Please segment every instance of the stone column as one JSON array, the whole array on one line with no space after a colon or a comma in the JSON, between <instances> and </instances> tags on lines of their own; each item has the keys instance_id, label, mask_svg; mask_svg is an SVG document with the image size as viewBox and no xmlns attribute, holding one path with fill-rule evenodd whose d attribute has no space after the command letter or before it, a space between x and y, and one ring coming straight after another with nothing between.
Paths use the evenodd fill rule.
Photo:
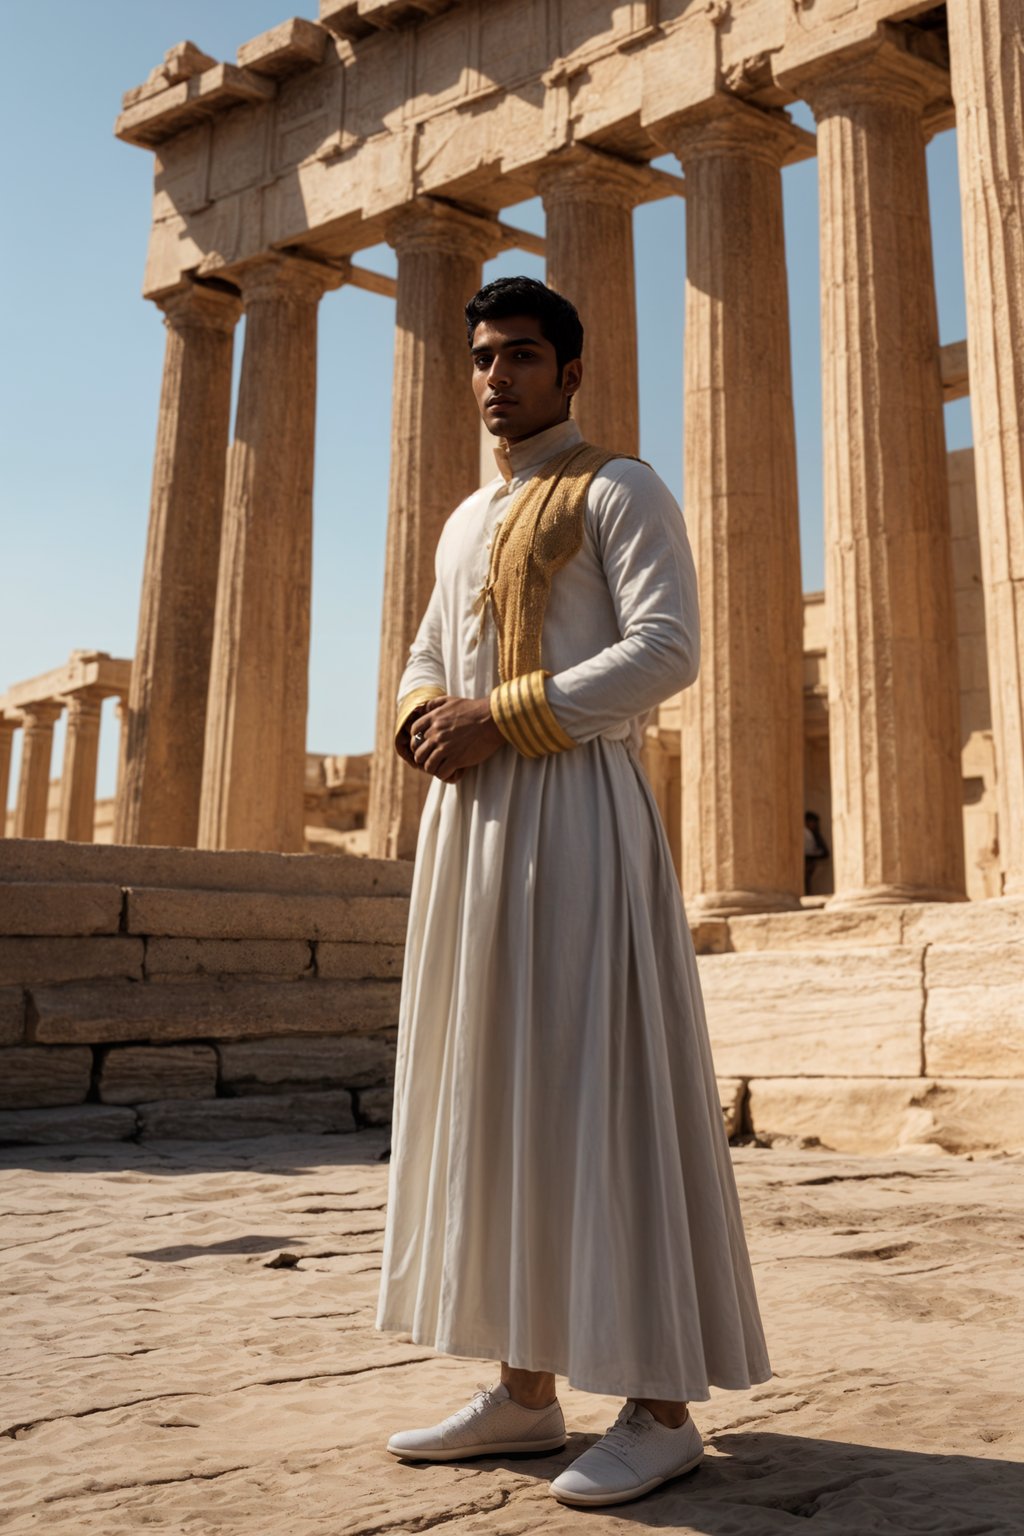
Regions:
<instances>
[{"instance_id":1,"label":"stone column","mask_svg":"<svg viewBox=\"0 0 1024 1536\"><path fill-rule=\"evenodd\" d=\"M1024 47L1024 0L949 0L947 10L957 128L964 245L969 368L997 788L999 852L1004 894L1024 894L1024 353L1024 150L1020 128Z\"/></svg>"},{"instance_id":2,"label":"stone column","mask_svg":"<svg viewBox=\"0 0 1024 1536\"><path fill-rule=\"evenodd\" d=\"M963 899L965 893L957 653L943 416L922 113L934 85L934 71L885 41L866 45L804 90L817 116L820 193L823 384L830 744L835 905Z\"/></svg>"},{"instance_id":3,"label":"stone column","mask_svg":"<svg viewBox=\"0 0 1024 1536\"><path fill-rule=\"evenodd\" d=\"M546 214L546 278L548 285L570 298L579 311L585 330L583 383L573 402L573 413L587 441L632 455L639 452L638 365L632 211L648 189L643 169L597 151L575 147L543 165L537 183Z\"/></svg>"},{"instance_id":4,"label":"stone column","mask_svg":"<svg viewBox=\"0 0 1024 1536\"><path fill-rule=\"evenodd\" d=\"M434 552L443 522L457 504L479 484L479 418L473 397L463 309L480 285L483 261L499 248L498 227L487 221L423 198L403 209L390 226L388 237L398 256L391 469L376 737L368 816L369 852L376 857L412 858L420 814L429 779L399 760L393 747L396 695L410 647L434 586Z\"/></svg>"},{"instance_id":5,"label":"stone column","mask_svg":"<svg viewBox=\"0 0 1024 1536\"><path fill-rule=\"evenodd\" d=\"M318 305L324 291L340 285L340 275L323 265L291 256L270 255L253 262L240 276L246 331L234 439L229 448L208 699L198 843L200 847L301 851L304 845L304 794L312 558L312 513Z\"/></svg>"},{"instance_id":6,"label":"stone column","mask_svg":"<svg viewBox=\"0 0 1024 1536\"><path fill-rule=\"evenodd\" d=\"M128 708L127 698L119 695L116 699L115 706L115 718L117 722L118 738L118 749L117 772L115 795L115 805L121 798L125 776Z\"/></svg>"},{"instance_id":7,"label":"stone column","mask_svg":"<svg viewBox=\"0 0 1024 1536\"><path fill-rule=\"evenodd\" d=\"M21 727L21 721L0 713L0 837L6 836L6 821L9 792L11 755L14 732Z\"/></svg>"},{"instance_id":8,"label":"stone column","mask_svg":"<svg viewBox=\"0 0 1024 1536\"><path fill-rule=\"evenodd\" d=\"M702 657L699 679L683 696L683 879L689 907L705 916L797 908L802 887L802 597L781 166L801 137L787 119L721 97L679 119L665 137L678 154L686 175L685 460L686 514L698 569L702 623Z\"/></svg>"},{"instance_id":9,"label":"stone column","mask_svg":"<svg viewBox=\"0 0 1024 1536\"><path fill-rule=\"evenodd\" d=\"M191 281L156 300L166 316L167 339L138 630L126 724L123 782L116 799L114 837L116 843L196 846L207 697L229 426L234 328L242 308L236 294Z\"/></svg>"},{"instance_id":10,"label":"stone column","mask_svg":"<svg viewBox=\"0 0 1024 1536\"><path fill-rule=\"evenodd\" d=\"M74 841L93 842L94 831L97 769L102 692L83 689L67 697L67 717L58 829L58 838Z\"/></svg>"},{"instance_id":11,"label":"stone column","mask_svg":"<svg viewBox=\"0 0 1024 1536\"><path fill-rule=\"evenodd\" d=\"M21 706L23 721L22 757L13 836L24 838L45 838L46 832L50 771L54 726L64 707L62 701L47 700Z\"/></svg>"}]
</instances>

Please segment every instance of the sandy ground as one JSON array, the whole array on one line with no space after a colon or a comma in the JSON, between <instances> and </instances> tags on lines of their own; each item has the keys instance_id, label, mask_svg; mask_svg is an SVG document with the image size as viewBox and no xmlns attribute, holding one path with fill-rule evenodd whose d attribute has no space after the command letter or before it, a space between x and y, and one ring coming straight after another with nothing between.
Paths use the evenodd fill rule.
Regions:
<instances>
[{"instance_id":1,"label":"sandy ground","mask_svg":"<svg viewBox=\"0 0 1024 1536\"><path fill-rule=\"evenodd\" d=\"M655 1527L714 1536L766 1536L811 1527L815 1535L918 1532L954 1536L1024 1533L1022 1158L854 1158L818 1151L738 1150L736 1163L776 1377L751 1393L718 1393L693 1413L709 1445L698 1471L618 1511L571 1512L550 1498L546 1482L615 1417L619 1403L560 1388L571 1440L563 1453L542 1459L499 1458L443 1467L399 1463L382 1449L391 1429L433 1422L497 1376L488 1363L447 1359L373 1327L386 1183L385 1135L0 1151L4 1304L0 1524L11 1533L245 1533L249 1536L348 1536L438 1530L456 1536Z\"/></svg>"}]
</instances>

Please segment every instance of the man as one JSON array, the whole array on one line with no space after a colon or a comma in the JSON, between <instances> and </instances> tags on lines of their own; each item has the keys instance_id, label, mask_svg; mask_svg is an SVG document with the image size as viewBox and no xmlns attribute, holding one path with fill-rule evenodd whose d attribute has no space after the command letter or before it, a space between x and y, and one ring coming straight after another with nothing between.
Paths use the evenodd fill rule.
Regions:
<instances>
[{"instance_id":1,"label":"man","mask_svg":"<svg viewBox=\"0 0 1024 1536\"><path fill-rule=\"evenodd\" d=\"M805 894L811 894L813 889L813 879L818 866L831 857L830 851L822 835L820 819L817 813L807 809L804 820L804 844Z\"/></svg>"},{"instance_id":2,"label":"man","mask_svg":"<svg viewBox=\"0 0 1024 1536\"><path fill-rule=\"evenodd\" d=\"M624 1395L627 1402L608 1433L552 1481L555 1497L579 1506L624 1502L697 1465L704 1451L686 1402L709 1397L709 1385L741 1389L770 1375L721 1114L692 946L664 832L638 759L645 714L695 679L700 649L696 581L682 513L648 465L585 445L569 411L582 377L582 328L573 305L538 282L514 277L486 285L466 307L473 386L484 424L497 439L498 477L456 508L438 540L435 587L400 685L396 747L405 760L432 777L419 832L402 994L388 1210L377 1323L449 1354L501 1360L501 1381L436 1426L393 1434L387 1448L396 1456L441 1461L518 1451L553 1452L566 1440L555 1375L586 1391Z\"/></svg>"}]
</instances>

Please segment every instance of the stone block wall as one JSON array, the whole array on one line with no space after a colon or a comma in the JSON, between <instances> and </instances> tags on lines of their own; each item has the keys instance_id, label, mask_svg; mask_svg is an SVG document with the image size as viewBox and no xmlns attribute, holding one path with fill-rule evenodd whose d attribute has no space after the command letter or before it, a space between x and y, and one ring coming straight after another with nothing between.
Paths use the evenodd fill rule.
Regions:
<instances>
[{"instance_id":1,"label":"stone block wall","mask_svg":"<svg viewBox=\"0 0 1024 1536\"><path fill-rule=\"evenodd\" d=\"M401 966L411 871L409 864L332 856L237 853L7 840L0 849L0 1138L17 1142L250 1136L293 1131L341 1132L390 1120ZM846 1152L914 1147L977 1151L1024 1150L1024 899L834 911L822 909L700 922L693 931L727 1130L731 1136L811 1141Z\"/></svg>"},{"instance_id":2,"label":"stone block wall","mask_svg":"<svg viewBox=\"0 0 1024 1536\"><path fill-rule=\"evenodd\" d=\"M895 906L843 911L825 909L706 921L693 930L716 1067L743 1084L739 1115L742 1128L767 1142L783 1137L810 1140L839 1151L878 1152L907 1147L967 1152L1024 1150L1024 899L1001 898L967 903Z\"/></svg>"},{"instance_id":3,"label":"stone block wall","mask_svg":"<svg viewBox=\"0 0 1024 1536\"><path fill-rule=\"evenodd\" d=\"M20 1142L96 1139L256 1135L288 1130L338 1132L389 1120L410 866L349 858L5 840L0 849L0 1140Z\"/></svg>"}]
</instances>

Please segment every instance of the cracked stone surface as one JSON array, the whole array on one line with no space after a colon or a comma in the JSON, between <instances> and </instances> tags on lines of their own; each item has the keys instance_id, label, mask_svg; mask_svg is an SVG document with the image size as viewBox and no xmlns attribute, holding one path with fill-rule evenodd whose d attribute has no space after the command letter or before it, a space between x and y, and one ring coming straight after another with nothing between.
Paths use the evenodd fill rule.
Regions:
<instances>
[{"instance_id":1,"label":"cracked stone surface","mask_svg":"<svg viewBox=\"0 0 1024 1536\"><path fill-rule=\"evenodd\" d=\"M571 1439L558 1455L435 1466L398 1462L383 1450L392 1429L434 1422L498 1376L487 1362L455 1360L373 1328L386 1194L386 1133L233 1141L0 1150L0 1246L3 1346L0 1386L0 1526L18 1536L125 1536L149 1529L180 1535L372 1536L439 1529L456 1536L611 1531L647 1526L709 1536L775 1536L812 1517L816 1536L927 1532L931 1536L1019 1536L1024 1498L1020 1385L1024 1373L1021 1157L855 1157L813 1150L739 1148L734 1153L774 1370L772 1381L748 1393L719 1393L693 1410L709 1449L699 1470L633 1504L584 1514L556 1504L546 1484L614 1418L620 1402L559 1387Z\"/></svg>"}]
</instances>

